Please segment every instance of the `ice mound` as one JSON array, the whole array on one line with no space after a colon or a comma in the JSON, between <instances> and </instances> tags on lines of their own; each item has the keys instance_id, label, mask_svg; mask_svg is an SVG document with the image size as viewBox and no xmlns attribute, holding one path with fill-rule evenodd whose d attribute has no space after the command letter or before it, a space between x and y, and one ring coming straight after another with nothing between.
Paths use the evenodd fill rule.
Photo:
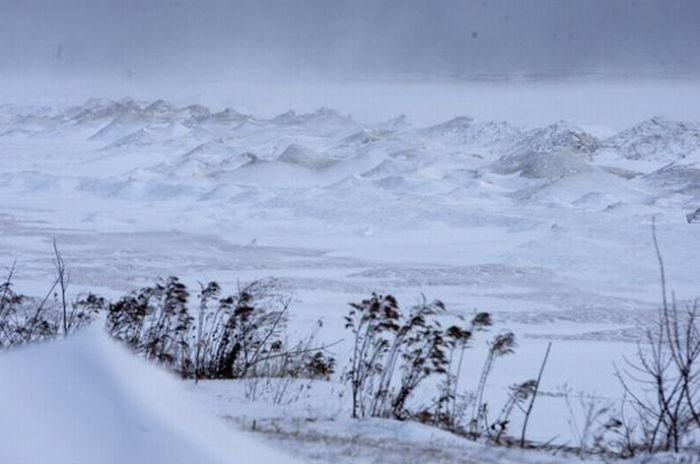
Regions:
<instances>
[{"instance_id":1,"label":"ice mound","mask_svg":"<svg viewBox=\"0 0 700 464\"><path fill-rule=\"evenodd\" d=\"M171 167L165 167L161 166L157 169L167 169L172 175L182 177L205 176L213 175L224 170L229 170L234 169L259 159L255 154L249 152L239 153L237 149L220 140L202 143L181 157Z\"/></svg>"},{"instance_id":2,"label":"ice mound","mask_svg":"<svg viewBox=\"0 0 700 464\"><path fill-rule=\"evenodd\" d=\"M599 211L614 202L621 201L625 203L643 204L648 196L632 187L626 180L597 169L593 169L566 176L546 179L542 182L535 183L514 192L510 196L515 200L521 202L531 202L535 201L541 204L573 207L590 211Z\"/></svg>"},{"instance_id":3,"label":"ice mound","mask_svg":"<svg viewBox=\"0 0 700 464\"><path fill-rule=\"evenodd\" d=\"M336 111L329 108L322 107L311 113L299 114L292 110L286 112L277 116L270 121L274 124L284 126L311 125L354 125L354 121L349 116L345 116Z\"/></svg>"},{"instance_id":4,"label":"ice mound","mask_svg":"<svg viewBox=\"0 0 700 464\"><path fill-rule=\"evenodd\" d=\"M114 100L93 98L88 100L82 105L68 109L63 116L68 121L75 123L82 123L98 121L109 118L113 119L126 114L142 114L142 109L132 98L125 98L119 101Z\"/></svg>"},{"instance_id":5,"label":"ice mound","mask_svg":"<svg viewBox=\"0 0 700 464\"><path fill-rule=\"evenodd\" d=\"M322 169L335 164L335 161L326 154L318 153L308 148L298 144L290 144L280 155L277 160L281 162L313 169Z\"/></svg>"},{"instance_id":6,"label":"ice mound","mask_svg":"<svg viewBox=\"0 0 700 464\"><path fill-rule=\"evenodd\" d=\"M138 145L167 139L185 134L190 130L195 129L206 119L210 117L209 109L200 105L192 105L183 109L163 100L157 100L144 107L140 106L131 99L103 106L99 103L92 103L87 110L92 121L110 121L87 139L106 142L117 146L121 146L134 143ZM146 134L154 134L152 141Z\"/></svg>"},{"instance_id":7,"label":"ice mound","mask_svg":"<svg viewBox=\"0 0 700 464\"><path fill-rule=\"evenodd\" d=\"M553 179L571 176L581 173L593 171L594 169L590 164L586 156L575 152L562 150L554 152L528 151L503 157L491 165L490 169L499 174L513 174L518 173L521 177L536 179Z\"/></svg>"},{"instance_id":8,"label":"ice mound","mask_svg":"<svg viewBox=\"0 0 700 464\"><path fill-rule=\"evenodd\" d=\"M149 105L144 109L144 113L149 116L171 116L179 111L178 107L172 104L161 99L155 101Z\"/></svg>"},{"instance_id":9,"label":"ice mound","mask_svg":"<svg viewBox=\"0 0 700 464\"><path fill-rule=\"evenodd\" d=\"M478 122L469 117L461 116L446 122L423 129L421 133L427 137L436 138L450 139L457 142L469 144L487 144L494 143L513 138L519 135L519 130L505 122L487 121L489 122Z\"/></svg>"},{"instance_id":10,"label":"ice mound","mask_svg":"<svg viewBox=\"0 0 700 464\"><path fill-rule=\"evenodd\" d=\"M402 117L386 122L363 124L332 109L323 108L307 113L288 112L269 120L248 115L229 108L215 113L203 105L178 106L162 99L144 103L127 98L122 100L92 99L70 108L0 106L0 138L9 154L26 145L28 153L51 153L45 158L13 157L10 168L18 180L27 177L16 173L36 170L39 163L54 163L61 176L70 175L73 160L89 167L66 186L78 189L78 195L95 190L102 197L109 191L116 198L161 198L170 193L181 199L186 191L198 196L222 186L258 190L270 196L287 193L275 189L337 189L353 184L388 199L399 193L469 190L470 196L511 201L514 195L548 202L546 195L563 195L566 203L592 210L612 200L611 195L625 194L625 201L637 201L625 189L639 189L653 199L668 199L689 208L700 194L700 125L652 118L602 141L577 126L563 121L526 131L504 122L479 121L464 115L429 127L413 127ZM13 183L20 191L36 184L39 192L48 190L51 184L31 181L26 184ZM53 142L61 136L67 140L57 150ZM570 181L571 192L563 192L566 181ZM614 182L616 191L607 188Z\"/></svg>"},{"instance_id":11,"label":"ice mound","mask_svg":"<svg viewBox=\"0 0 700 464\"><path fill-rule=\"evenodd\" d=\"M176 464L207 463L281 463L293 461L269 450L250 437L199 411L184 394L182 382L131 354L110 340L99 330L91 329L86 333L56 342L33 346L0 355L0 374L3 380L0 411L4 420L0 422L0 443L3 463L52 464L140 464L163 463Z\"/></svg>"},{"instance_id":12,"label":"ice mound","mask_svg":"<svg viewBox=\"0 0 700 464\"><path fill-rule=\"evenodd\" d=\"M198 145L186 153L182 158L187 158L194 157L211 162L219 161L230 156L235 154L237 152L236 148L230 145L223 140L219 139L205 142Z\"/></svg>"},{"instance_id":13,"label":"ice mound","mask_svg":"<svg viewBox=\"0 0 700 464\"><path fill-rule=\"evenodd\" d=\"M226 108L219 112L211 114L208 120L213 122L222 123L239 123L247 121L253 118L248 115L239 112L230 108Z\"/></svg>"},{"instance_id":14,"label":"ice mound","mask_svg":"<svg viewBox=\"0 0 700 464\"><path fill-rule=\"evenodd\" d=\"M125 120L139 121L143 123L164 122L176 120L185 121L200 119L205 115L209 115L209 109L198 104L183 108L161 99L143 105L130 98L125 98L118 101L94 98L87 100L84 104L69 108L60 115L54 118L57 122L71 126L77 126L96 123L109 123L105 128Z\"/></svg>"},{"instance_id":15,"label":"ice mound","mask_svg":"<svg viewBox=\"0 0 700 464\"><path fill-rule=\"evenodd\" d=\"M700 151L700 126L690 123L672 121L661 117L654 117L631 128L623 131L606 140L606 146L616 150L625 158L632 160L641 160L671 162L687 157L691 152Z\"/></svg>"},{"instance_id":16,"label":"ice mound","mask_svg":"<svg viewBox=\"0 0 700 464\"><path fill-rule=\"evenodd\" d=\"M186 115L185 117L192 120L197 121L201 121L206 119L212 115L209 108L203 105L193 104L181 109L179 113Z\"/></svg>"},{"instance_id":17,"label":"ice mound","mask_svg":"<svg viewBox=\"0 0 700 464\"><path fill-rule=\"evenodd\" d=\"M210 176L227 169L235 169L258 159L253 153L240 153L234 148L220 141L213 142L206 142L196 147L184 155L176 162L171 166L159 166L155 168L159 170L167 169L173 176L182 177Z\"/></svg>"},{"instance_id":18,"label":"ice mound","mask_svg":"<svg viewBox=\"0 0 700 464\"><path fill-rule=\"evenodd\" d=\"M353 130L349 135L343 134L327 147L327 151L332 154L335 159L348 159L355 158L359 155L366 155L378 151L383 151L389 145L393 143L390 133L373 128L366 127L358 131Z\"/></svg>"},{"instance_id":19,"label":"ice mound","mask_svg":"<svg viewBox=\"0 0 700 464\"><path fill-rule=\"evenodd\" d=\"M368 180L356 175L349 175L335 182L328 186L329 189L343 192L344 191L360 191L366 188L369 184Z\"/></svg>"},{"instance_id":20,"label":"ice mound","mask_svg":"<svg viewBox=\"0 0 700 464\"><path fill-rule=\"evenodd\" d=\"M387 159L383 161L374 167L368 170L361 174L362 177L371 178L380 178L388 176L395 176L400 174L406 171L406 168L396 161Z\"/></svg>"},{"instance_id":21,"label":"ice mound","mask_svg":"<svg viewBox=\"0 0 700 464\"><path fill-rule=\"evenodd\" d=\"M212 179L220 183L261 187L292 188L303 188L318 185L322 182L313 170L307 168L307 167L285 162L264 160L257 157L233 170L225 170L212 174Z\"/></svg>"},{"instance_id":22,"label":"ice mound","mask_svg":"<svg viewBox=\"0 0 700 464\"><path fill-rule=\"evenodd\" d=\"M190 129L179 122L175 121L168 121L162 123L154 124L150 124L131 133L119 138L108 145L106 148L115 148L131 146L141 146L154 144L160 142L165 142L189 133Z\"/></svg>"},{"instance_id":23,"label":"ice mound","mask_svg":"<svg viewBox=\"0 0 700 464\"><path fill-rule=\"evenodd\" d=\"M424 133L435 136L445 136L460 135L471 130L475 124L475 120L469 117L461 116L462 117L457 117L449 121L432 126L424 130Z\"/></svg>"},{"instance_id":24,"label":"ice mound","mask_svg":"<svg viewBox=\"0 0 700 464\"><path fill-rule=\"evenodd\" d=\"M561 121L545 127L532 130L525 134L521 140L514 145L512 152L522 151L541 152L551 152L564 150L591 155L599 149L601 145L600 141L590 134L564 121Z\"/></svg>"},{"instance_id":25,"label":"ice mound","mask_svg":"<svg viewBox=\"0 0 700 464\"><path fill-rule=\"evenodd\" d=\"M354 145L365 145L373 143L382 139L381 134L377 131L372 130L368 129L363 129L360 131L343 138L340 142L339 146Z\"/></svg>"},{"instance_id":26,"label":"ice mound","mask_svg":"<svg viewBox=\"0 0 700 464\"><path fill-rule=\"evenodd\" d=\"M694 165L670 164L645 176L643 180L667 194L680 194L692 196L700 200L700 166Z\"/></svg>"},{"instance_id":27,"label":"ice mound","mask_svg":"<svg viewBox=\"0 0 700 464\"><path fill-rule=\"evenodd\" d=\"M121 138L134 133L144 128L146 120L140 111L136 113L127 112L119 115L104 127L88 138L89 140L109 142L113 142Z\"/></svg>"},{"instance_id":28,"label":"ice mound","mask_svg":"<svg viewBox=\"0 0 700 464\"><path fill-rule=\"evenodd\" d=\"M27 135L32 135L39 134L47 130L53 129L56 125L56 116L42 108L41 108L27 112L14 115L7 121L7 130L3 131L8 134L19 133L24 131Z\"/></svg>"},{"instance_id":29,"label":"ice mound","mask_svg":"<svg viewBox=\"0 0 700 464\"><path fill-rule=\"evenodd\" d=\"M378 124L374 127L378 130L382 132L389 133L398 131L407 130L411 128L411 124L406 115L401 115Z\"/></svg>"}]
</instances>

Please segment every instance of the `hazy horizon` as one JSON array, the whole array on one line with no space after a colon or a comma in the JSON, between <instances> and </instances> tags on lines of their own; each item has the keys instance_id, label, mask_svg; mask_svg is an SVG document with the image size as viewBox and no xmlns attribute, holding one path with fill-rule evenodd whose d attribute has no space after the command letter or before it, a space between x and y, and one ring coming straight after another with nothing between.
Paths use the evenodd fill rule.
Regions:
<instances>
[{"instance_id":1,"label":"hazy horizon","mask_svg":"<svg viewBox=\"0 0 700 464\"><path fill-rule=\"evenodd\" d=\"M690 0L616 0L607 2L539 0L447 1L291 0L198 0L69 0L58 2L47 0L5 0L0 23L0 75L6 78L35 75L112 77L117 78L167 75L173 73L206 79L206 73L241 74L249 70L262 74L338 75L342 76L399 73L438 75L600 73L644 74L697 74L700 70L700 3Z\"/></svg>"},{"instance_id":2,"label":"hazy horizon","mask_svg":"<svg viewBox=\"0 0 700 464\"><path fill-rule=\"evenodd\" d=\"M291 109L308 112L325 105L370 122L405 114L415 123L434 123L462 114L484 119L504 119L525 124L542 124L564 119L583 124L620 128L656 115L682 120L700 120L700 3L690 0L614 0L609 2L538 0L444 1L298 0L63 0L1 0L0 31L0 101L22 103L41 101L74 104L89 97L168 99L179 104L202 103L268 117Z\"/></svg>"}]
</instances>

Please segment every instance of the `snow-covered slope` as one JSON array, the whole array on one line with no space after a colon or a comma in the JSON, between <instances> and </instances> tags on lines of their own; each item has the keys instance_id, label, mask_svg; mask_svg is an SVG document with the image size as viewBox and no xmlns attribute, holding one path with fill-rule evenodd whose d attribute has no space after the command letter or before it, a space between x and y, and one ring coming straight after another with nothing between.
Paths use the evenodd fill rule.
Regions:
<instances>
[{"instance_id":1,"label":"snow-covered slope","mask_svg":"<svg viewBox=\"0 0 700 464\"><path fill-rule=\"evenodd\" d=\"M697 124L670 120L660 117L654 117L619 133L605 141L606 145L620 152L623 157L634 160L640 160L673 162L684 158L700 150L700 128Z\"/></svg>"},{"instance_id":2,"label":"snow-covered slope","mask_svg":"<svg viewBox=\"0 0 700 464\"><path fill-rule=\"evenodd\" d=\"M268 463L296 462L258 443L257 439L231 427L193 406L180 381L130 354L94 328L73 338L17 350L0 356L0 418L0 461L9 464L115 464Z\"/></svg>"}]
</instances>

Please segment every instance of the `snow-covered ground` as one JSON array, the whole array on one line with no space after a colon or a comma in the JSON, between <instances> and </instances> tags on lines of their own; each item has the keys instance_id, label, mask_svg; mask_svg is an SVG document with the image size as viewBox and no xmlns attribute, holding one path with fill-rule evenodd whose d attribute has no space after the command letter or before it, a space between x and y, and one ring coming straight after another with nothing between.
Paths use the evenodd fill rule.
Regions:
<instances>
[{"instance_id":1,"label":"snow-covered ground","mask_svg":"<svg viewBox=\"0 0 700 464\"><path fill-rule=\"evenodd\" d=\"M183 387L177 379L137 358L112 341L96 327L69 340L42 345L3 354L0 358L0 374L3 378L0 399L0 430L2 446L0 460L8 464L41 463L69 464L106 463L208 463L293 463L297 461L264 445L249 433L233 430L214 417L191 405Z\"/></svg>"},{"instance_id":2,"label":"snow-covered ground","mask_svg":"<svg viewBox=\"0 0 700 464\"><path fill-rule=\"evenodd\" d=\"M0 360L0 374L3 380L0 402L0 459L9 464L173 463L294 463L298 462L387 463L449 462L473 464L477 463L568 462L570 457L485 447L428 426L384 420L355 421L338 414L345 411L335 389L322 383L314 385L312 390L287 396L282 404L271 405L262 401L251 403L244 394L245 382L210 382L183 385L182 381L131 354L95 327L74 337L4 353Z\"/></svg>"},{"instance_id":3,"label":"snow-covered ground","mask_svg":"<svg viewBox=\"0 0 700 464\"><path fill-rule=\"evenodd\" d=\"M17 290L35 295L45 292L51 281L51 240L55 237L69 266L72 291L90 290L113 296L166 275L178 275L186 282L217 280L233 290L237 282L273 275L293 296L291 329L305 334L320 317L324 322L321 339L330 342L345 338L342 319L348 304L375 292L395 294L407 306L422 295L443 300L451 314L469 315L476 310L494 313L497 330L512 329L520 342L516 354L499 361L491 378L493 401L504 401L507 386L534 377L548 341L555 342L542 386L547 394L540 399L530 427L532 439L571 443L570 419L558 391L586 392L606 401L622 396L612 365L634 351L635 329L651 317L661 296L649 224L655 215L670 284L680 299L696 297L700 261L696 247L700 224L688 224L685 216L700 207L700 123L653 116L624 125L573 121L538 124L457 117L434 124L416 123L405 117L366 122L329 108L263 117L220 108L155 101L92 99L67 105L0 105L0 264L17 260ZM470 351L464 387L475 387L487 338L478 338ZM268 431L277 412L251 408ZM347 343L334 346L341 369L347 359ZM342 420L342 428L358 428L358 436L368 433L364 426ZM346 417L345 406L331 409L334 422ZM321 394L324 405L335 402L331 394ZM382 433L382 423L370 423L378 435ZM224 413L242 421L240 412ZM400 431L411 435L413 425Z\"/></svg>"}]
</instances>

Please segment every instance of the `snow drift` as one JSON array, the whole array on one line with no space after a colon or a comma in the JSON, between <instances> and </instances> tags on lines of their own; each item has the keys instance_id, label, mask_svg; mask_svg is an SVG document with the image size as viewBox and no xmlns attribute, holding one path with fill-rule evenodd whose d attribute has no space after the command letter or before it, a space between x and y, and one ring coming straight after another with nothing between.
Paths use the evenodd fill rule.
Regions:
<instances>
[{"instance_id":1,"label":"snow drift","mask_svg":"<svg viewBox=\"0 0 700 464\"><path fill-rule=\"evenodd\" d=\"M168 374L136 358L94 328L68 340L30 347L0 355L0 375L3 379L0 400L0 460L4 463L102 464L203 463L280 463L292 461L258 444L254 439L206 415L187 403L180 383Z\"/></svg>"}]
</instances>

